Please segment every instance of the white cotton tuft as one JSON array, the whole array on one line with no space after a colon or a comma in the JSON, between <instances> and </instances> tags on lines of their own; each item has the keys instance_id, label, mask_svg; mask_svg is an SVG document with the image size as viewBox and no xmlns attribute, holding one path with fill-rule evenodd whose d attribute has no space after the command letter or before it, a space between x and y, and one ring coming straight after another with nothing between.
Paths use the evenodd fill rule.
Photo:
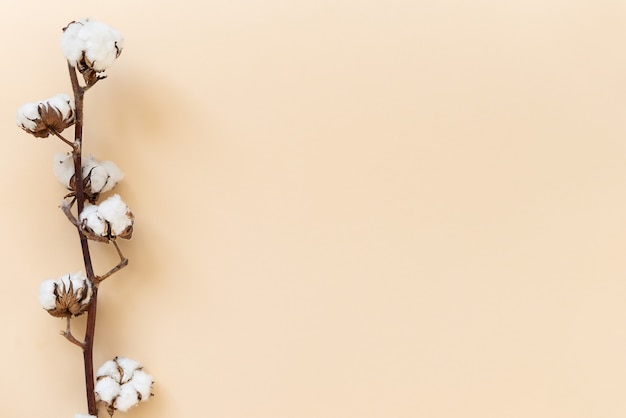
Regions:
<instances>
[{"instance_id":1,"label":"white cotton tuft","mask_svg":"<svg viewBox=\"0 0 626 418\"><path fill-rule=\"evenodd\" d=\"M81 59L85 41L79 37L82 24L81 21L70 23L64 30L61 40L61 46L65 57L72 65L76 65L77 61Z\"/></svg>"},{"instance_id":2,"label":"white cotton tuft","mask_svg":"<svg viewBox=\"0 0 626 418\"><path fill-rule=\"evenodd\" d=\"M60 286L65 292L69 292L70 286L75 294L76 293L85 286L87 279L82 275L81 271L76 273L70 273L61 277L57 281L57 286Z\"/></svg>"},{"instance_id":3,"label":"white cotton tuft","mask_svg":"<svg viewBox=\"0 0 626 418\"><path fill-rule=\"evenodd\" d=\"M108 376L119 382L121 379L121 373L120 368L116 362L112 360L108 360L100 367L96 373L97 378L101 377Z\"/></svg>"},{"instance_id":4,"label":"white cotton tuft","mask_svg":"<svg viewBox=\"0 0 626 418\"><path fill-rule=\"evenodd\" d=\"M97 21L87 18L74 22L70 23L64 30L61 40L61 44L64 55L71 65L81 67L93 68L96 72L101 72L105 70L112 64L122 51L124 41L118 31L107 25Z\"/></svg>"},{"instance_id":5,"label":"white cotton tuft","mask_svg":"<svg viewBox=\"0 0 626 418\"><path fill-rule=\"evenodd\" d=\"M42 307L47 310L54 309L56 306L56 294L55 296L56 282L53 280L49 279L42 282L39 288L39 301Z\"/></svg>"},{"instance_id":6,"label":"white cotton tuft","mask_svg":"<svg viewBox=\"0 0 626 418\"><path fill-rule=\"evenodd\" d=\"M114 188L117 183L122 180L124 175L114 162L110 161L98 161L92 156L91 156L83 161L82 168L83 177L89 180L90 193L101 193L106 192Z\"/></svg>"},{"instance_id":7,"label":"white cotton tuft","mask_svg":"<svg viewBox=\"0 0 626 418\"><path fill-rule=\"evenodd\" d=\"M122 379L119 383L125 383L130 380L137 369L141 367L140 363L134 360L130 359L126 357L116 357L115 361L119 367L123 370L123 374Z\"/></svg>"},{"instance_id":8,"label":"white cotton tuft","mask_svg":"<svg viewBox=\"0 0 626 418\"><path fill-rule=\"evenodd\" d=\"M110 224L112 237L123 233L125 229L133 224L133 220L128 216L129 209L127 205L122 201L119 195L115 194L98 205L98 211L102 218Z\"/></svg>"},{"instance_id":9,"label":"white cotton tuft","mask_svg":"<svg viewBox=\"0 0 626 418\"><path fill-rule=\"evenodd\" d=\"M73 158L71 153L57 153L54 157L54 173L57 178L62 185L68 189L70 189L70 181L74 173L74 165Z\"/></svg>"},{"instance_id":10,"label":"white cotton tuft","mask_svg":"<svg viewBox=\"0 0 626 418\"><path fill-rule=\"evenodd\" d=\"M107 236L107 225L105 221L98 211L98 206L85 204L84 208L79 217L79 221L86 227L93 231L96 235L101 236Z\"/></svg>"},{"instance_id":11,"label":"white cotton tuft","mask_svg":"<svg viewBox=\"0 0 626 418\"><path fill-rule=\"evenodd\" d=\"M85 161L82 168L83 174L83 178L88 178L90 187L92 193L98 193L102 192L104 188L107 184L109 176L106 170L102 167L99 164L93 157L91 157Z\"/></svg>"},{"instance_id":12,"label":"white cotton tuft","mask_svg":"<svg viewBox=\"0 0 626 418\"><path fill-rule=\"evenodd\" d=\"M131 380L128 384L131 384L135 389L141 396L141 401L146 401L150 398L151 394L151 387L154 381L152 376L142 370L136 370Z\"/></svg>"},{"instance_id":13,"label":"white cotton tuft","mask_svg":"<svg viewBox=\"0 0 626 418\"><path fill-rule=\"evenodd\" d=\"M121 385L111 377L107 376L98 379L95 385L94 392L98 395L99 399L108 404L111 404L115 397L119 395L121 390Z\"/></svg>"},{"instance_id":14,"label":"white cotton tuft","mask_svg":"<svg viewBox=\"0 0 626 418\"><path fill-rule=\"evenodd\" d=\"M97 418L97 417L92 415L86 414L75 414L75 417L73 418Z\"/></svg>"},{"instance_id":15,"label":"white cotton tuft","mask_svg":"<svg viewBox=\"0 0 626 418\"><path fill-rule=\"evenodd\" d=\"M37 129L37 125L36 120L40 118L39 111L39 103L26 103L19 108L16 115L16 122L18 126L25 130L30 131L34 131Z\"/></svg>"},{"instance_id":16,"label":"white cotton tuft","mask_svg":"<svg viewBox=\"0 0 626 418\"><path fill-rule=\"evenodd\" d=\"M113 161L101 161L100 166L105 169L109 177L107 183L100 192L105 192L110 190L122 180L124 176L124 174Z\"/></svg>"},{"instance_id":17,"label":"white cotton tuft","mask_svg":"<svg viewBox=\"0 0 626 418\"><path fill-rule=\"evenodd\" d=\"M72 98L68 95L64 93L60 93L55 96L51 98L46 100L45 103L48 106L53 108L58 111L63 119L74 119L74 103Z\"/></svg>"},{"instance_id":18,"label":"white cotton tuft","mask_svg":"<svg viewBox=\"0 0 626 418\"><path fill-rule=\"evenodd\" d=\"M121 386L120 392L116 400L115 399L114 407L118 410L125 412L132 407L138 404L139 400L139 395L135 388L130 385L126 384Z\"/></svg>"}]
</instances>

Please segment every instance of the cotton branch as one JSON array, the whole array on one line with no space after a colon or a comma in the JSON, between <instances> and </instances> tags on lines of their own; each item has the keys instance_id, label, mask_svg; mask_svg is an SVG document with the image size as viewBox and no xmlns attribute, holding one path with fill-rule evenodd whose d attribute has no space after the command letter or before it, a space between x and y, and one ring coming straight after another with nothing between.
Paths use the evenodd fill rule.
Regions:
<instances>
[{"instance_id":1,"label":"cotton branch","mask_svg":"<svg viewBox=\"0 0 626 418\"><path fill-rule=\"evenodd\" d=\"M125 411L139 402L150 399L153 380L138 363L127 358L117 357L98 370L100 388L95 388L93 356L99 284L128 265L128 259L123 255L116 238L130 239L133 231L134 215L118 195L113 195L98 204L101 193L111 191L124 175L112 161L99 161L92 157L83 158L84 95L95 84L106 77L103 73L121 53L124 41L116 30L102 23L88 19L70 22L63 30L61 45L66 60L74 98L62 93L48 99L26 104L18 109L16 120L19 127L37 138L55 136L71 148L71 152L55 155L55 174L63 186L71 192L63 198L61 209L78 234L85 272L69 273L56 280L49 279L40 284L39 299L44 309L53 316L66 318L66 329L60 332L69 342L81 348L83 352L86 396L89 415L77 414L77 417L98 417L96 393L111 415L115 410ZM108 243L112 242L120 261L104 274L99 276L95 274L90 251L90 241ZM87 313L84 341L75 337L71 329L71 317ZM124 371L124 380L113 380L117 386L104 386L105 378L114 379L117 366ZM74 141L65 137L61 132L74 125ZM109 363L115 365L112 375L102 373L107 372ZM79 73L84 80L84 84L79 83Z\"/></svg>"}]
</instances>

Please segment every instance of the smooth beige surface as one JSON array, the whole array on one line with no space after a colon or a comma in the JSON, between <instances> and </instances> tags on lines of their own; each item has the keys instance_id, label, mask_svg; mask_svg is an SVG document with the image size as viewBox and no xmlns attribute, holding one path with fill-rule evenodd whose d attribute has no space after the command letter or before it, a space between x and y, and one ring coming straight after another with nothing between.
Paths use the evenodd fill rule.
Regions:
<instances>
[{"instance_id":1,"label":"smooth beige surface","mask_svg":"<svg viewBox=\"0 0 626 418\"><path fill-rule=\"evenodd\" d=\"M140 360L157 379L154 399L126 415L138 418L458 418L619 418L626 416L626 63L626 6L612 0L450 1L265 0L261 1L5 1L2 6L3 92L0 104L3 203L0 210L3 281L0 314L3 335L0 407L3 417L70 417L85 410L80 351L57 334L64 323L47 315L36 302L39 281L81 268L77 236L56 206L64 192L52 176L51 155L65 149L59 141L31 139L13 124L16 108L70 89L59 45L60 29L71 20L90 15L115 27L126 37L126 49L105 80L87 94L85 151L117 162L127 175L117 190L136 213L135 237L121 245L131 260L129 267L102 286L95 353L98 364L118 354ZM99 272L115 262L112 247L93 245Z\"/></svg>"}]
</instances>

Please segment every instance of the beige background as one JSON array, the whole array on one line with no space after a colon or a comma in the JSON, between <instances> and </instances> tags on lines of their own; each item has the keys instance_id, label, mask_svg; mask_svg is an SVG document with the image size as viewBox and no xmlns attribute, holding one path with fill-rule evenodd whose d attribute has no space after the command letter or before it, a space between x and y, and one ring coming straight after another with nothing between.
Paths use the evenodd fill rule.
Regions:
<instances>
[{"instance_id":1,"label":"beige background","mask_svg":"<svg viewBox=\"0 0 626 418\"><path fill-rule=\"evenodd\" d=\"M102 286L95 354L98 364L118 354L141 360L156 378L155 398L127 414L137 418L525 417L624 417L626 413L626 88L626 6L619 0L432 1L280 0L246 1L6 1L2 5L3 93L0 102L3 204L0 209L3 280L0 410L5 417L70 417L85 410L80 351L57 334L64 323L47 315L36 302L39 281L81 268L77 236L56 206L64 192L52 176L51 155L66 149L59 141L30 138L13 124L16 108L70 89L59 45L60 29L71 20L90 15L115 27L126 37L126 49L105 80L87 94L85 151L117 162L127 175L117 190L137 215L134 239L122 243L131 265ZM99 272L114 262L111 247L93 245Z\"/></svg>"}]
</instances>

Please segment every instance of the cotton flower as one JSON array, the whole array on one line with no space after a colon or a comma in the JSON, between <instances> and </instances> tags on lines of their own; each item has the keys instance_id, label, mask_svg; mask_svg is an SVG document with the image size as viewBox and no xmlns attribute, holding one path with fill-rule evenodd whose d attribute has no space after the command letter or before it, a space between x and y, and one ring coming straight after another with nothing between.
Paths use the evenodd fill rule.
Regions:
<instances>
[{"instance_id":1,"label":"cotton flower","mask_svg":"<svg viewBox=\"0 0 626 418\"><path fill-rule=\"evenodd\" d=\"M116 58L121 54L124 41L118 31L103 23L87 18L72 22L64 29L61 41L62 50L64 55L71 65L77 67L81 73L88 71L102 72L112 65Z\"/></svg>"},{"instance_id":2,"label":"cotton flower","mask_svg":"<svg viewBox=\"0 0 626 418\"><path fill-rule=\"evenodd\" d=\"M91 156L82 160L83 191L90 202L95 203L100 193L103 193L111 190L123 179L124 175L117 165L111 161L100 161ZM73 191L75 185L73 177L74 175L74 165L73 158L71 153L59 153L54 156L54 173L60 183L68 189Z\"/></svg>"},{"instance_id":3,"label":"cotton flower","mask_svg":"<svg viewBox=\"0 0 626 418\"><path fill-rule=\"evenodd\" d=\"M75 123L75 110L73 100L66 94L61 93L51 98L37 102L24 104L18 110L16 116L16 123L25 131L39 138L47 138L52 132L60 133L65 129Z\"/></svg>"},{"instance_id":4,"label":"cotton flower","mask_svg":"<svg viewBox=\"0 0 626 418\"><path fill-rule=\"evenodd\" d=\"M84 234L89 238L98 241L106 242L117 237L128 239L132 237L134 217L127 205L121 199L117 194L110 197L98 205L85 205L79 217L79 223Z\"/></svg>"},{"instance_id":5,"label":"cotton flower","mask_svg":"<svg viewBox=\"0 0 626 418\"><path fill-rule=\"evenodd\" d=\"M146 401L150 398L153 381L152 376L145 372L140 364L133 360L123 357L117 357L106 362L100 367L96 373L96 377L97 381L94 390L99 401L104 402L107 406L107 411L111 416L117 409L124 412L136 405L141 401Z\"/></svg>"},{"instance_id":6,"label":"cotton flower","mask_svg":"<svg viewBox=\"0 0 626 418\"><path fill-rule=\"evenodd\" d=\"M90 302L93 291L91 282L79 272L77 273L70 273L63 276L56 280L48 279L41 283L39 290L39 302L46 311L56 317L62 317L77 316L85 312Z\"/></svg>"}]
</instances>

